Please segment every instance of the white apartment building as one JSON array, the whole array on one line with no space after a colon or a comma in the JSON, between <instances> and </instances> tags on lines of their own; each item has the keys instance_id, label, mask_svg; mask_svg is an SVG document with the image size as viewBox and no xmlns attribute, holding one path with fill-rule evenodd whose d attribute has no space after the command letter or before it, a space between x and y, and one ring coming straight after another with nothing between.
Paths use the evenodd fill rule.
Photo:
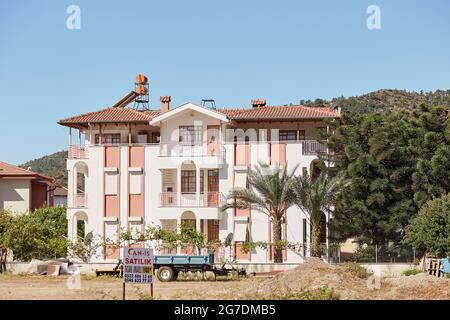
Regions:
<instances>
[{"instance_id":1,"label":"white apartment building","mask_svg":"<svg viewBox=\"0 0 450 320\"><path fill-rule=\"evenodd\" d=\"M252 100L252 107L240 109L208 108L191 103L186 103L174 108L170 107L170 96L161 97L161 106L159 110L137 109L132 107L140 104L141 93L136 89L112 107L62 120L58 123L70 128L69 158L67 162L68 178L68 204L67 215L70 240L76 237L78 223L84 223L84 232L116 240L119 230L129 229L143 232L147 226L158 226L167 230L178 230L181 223L188 223L204 233L207 239L211 241L232 237L232 246L228 253L222 249L215 252L218 258L226 256L241 262L264 263L273 262L273 250L258 248L246 253L239 250L242 243L248 241L272 241L271 223L268 216L254 210L220 209L229 190L234 187L246 187L247 171L260 161L270 164L292 167L299 163L298 175L306 170L311 173L314 169L318 151L326 151L325 146L316 141L318 129L326 129L325 119L339 118L339 112L326 108L313 108L302 106L266 106L265 99ZM283 226L283 239L293 243L308 243L310 229L307 218L297 207L291 207L287 213L286 222ZM117 248L108 247L100 251L97 261L116 262L121 253ZM285 248L282 255L285 262L303 262L305 251ZM176 254L190 254L185 249L177 248ZM325 229L322 242L328 241ZM73 138L74 130L78 131L78 139ZM156 254L165 254L162 249Z\"/></svg>"}]
</instances>

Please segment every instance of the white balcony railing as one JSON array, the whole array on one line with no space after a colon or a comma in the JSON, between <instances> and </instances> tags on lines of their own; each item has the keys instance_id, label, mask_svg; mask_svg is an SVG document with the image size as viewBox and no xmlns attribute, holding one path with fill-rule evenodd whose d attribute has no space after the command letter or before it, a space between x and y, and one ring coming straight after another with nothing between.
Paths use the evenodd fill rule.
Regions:
<instances>
[{"instance_id":1,"label":"white balcony railing","mask_svg":"<svg viewBox=\"0 0 450 320\"><path fill-rule=\"evenodd\" d=\"M70 145L68 149L68 158L71 159L87 159L88 157L88 153L87 149L83 146L80 146Z\"/></svg>"},{"instance_id":2,"label":"white balcony railing","mask_svg":"<svg viewBox=\"0 0 450 320\"><path fill-rule=\"evenodd\" d=\"M72 202L72 208L88 208L88 198L87 194L75 194L77 195L73 195Z\"/></svg>"},{"instance_id":3,"label":"white balcony railing","mask_svg":"<svg viewBox=\"0 0 450 320\"><path fill-rule=\"evenodd\" d=\"M315 140L304 140L306 141L302 141L302 154L305 155L316 155L320 152L327 152L327 146Z\"/></svg>"},{"instance_id":4,"label":"white balcony railing","mask_svg":"<svg viewBox=\"0 0 450 320\"><path fill-rule=\"evenodd\" d=\"M178 201L178 197L177 193L173 192L163 192L161 193L160 194L160 206L163 207L177 207Z\"/></svg>"},{"instance_id":5,"label":"white balcony railing","mask_svg":"<svg viewBox=\"0 0 450 320\"><path fill-rule=\"evenodd\" d=\"M160 195L160 206L163 207L212 207L217 208L222 206L224 202L224 197L222 193L218 192L209 192L201 194L198 199L196 193L184 193L178 194L175 192L161 192Z\"/></svg>"},{"instance_id":6,"label":"white balcony railing","mask_svg":"<svg viewBox=\"0 0 450 320\"><path fill-rule=\"evenodd\" d=\"M202 157L209 156L224 157L225 149L223 145L218 143L214 143L194 145L185 145L178 143L160 143L160 151L159 155L163 157L173 156L174 157Z\"/></svg>"}]
</instances>

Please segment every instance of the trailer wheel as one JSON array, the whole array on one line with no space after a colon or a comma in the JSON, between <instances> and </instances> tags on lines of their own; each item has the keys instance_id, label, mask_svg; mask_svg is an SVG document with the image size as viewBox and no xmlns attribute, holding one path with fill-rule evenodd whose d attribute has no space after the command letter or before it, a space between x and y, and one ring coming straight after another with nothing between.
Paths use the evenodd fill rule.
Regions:
<instances>
[{"instance_id":1,"label":"trailer wheel","mask_svg":"<svg viewBox=\"0 0 450 320\"><path fill-rule=\"evenodd\" d=\"M162 282L168 282L173 280L174 278L174 272L172 268L167 266L163 266L158 269L157 275L158 279Z\"/></svg>"}]
</instances>

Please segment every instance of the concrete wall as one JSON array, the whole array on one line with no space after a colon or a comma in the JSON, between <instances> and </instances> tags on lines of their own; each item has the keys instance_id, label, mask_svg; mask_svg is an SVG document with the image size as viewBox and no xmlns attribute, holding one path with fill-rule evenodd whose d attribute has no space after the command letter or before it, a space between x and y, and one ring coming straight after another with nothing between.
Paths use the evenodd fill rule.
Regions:
<instances>
[{"instance_id":1,"label":"concrete wall","mask_svg":"<svg viewBox=\"0 0 450 320\"><path fill-rule=\"evenodd\" d=\"M0 182L0 210L4 209L12 212L18 214L28 212L30 209L31 191L31 187L30 180L20 179L2 179Z\"/></svg>"},{"instance_id":2,"label":"concrete wall","mask_svg":"<svg viewBox=\"0 0 450 320\"><path fill-rule=\"evenodd\" d=\"M374 273L374 275L379 275L385 277L394 276L398 276L402 275L403 272L410 269L420 269L420 266L417 266L413 264L403 263L394 263L390 264L386 263L381 263L377 264L361 264L361 266Z\"/></svg>"}]
</instances>

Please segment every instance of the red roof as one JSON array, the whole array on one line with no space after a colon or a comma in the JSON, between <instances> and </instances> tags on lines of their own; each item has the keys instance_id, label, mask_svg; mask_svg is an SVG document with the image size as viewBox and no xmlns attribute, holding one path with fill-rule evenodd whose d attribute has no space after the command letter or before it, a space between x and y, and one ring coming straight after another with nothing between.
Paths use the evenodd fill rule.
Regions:
<instances>
[{"instance_id":1,"label":"red roof","mask_svg":"<svg viewBox=\"0 0 450 320\"><path fill-rule=\"evenodd\" d=\"M146 111L144 112L135 110L130 108L115 107L111 107L97 111L88 113L77 116L64 119L58 122L59 124L69 126L80 126L85 127L89 123L120 123L124 122L129 123L129 122L136 123L146 123L150 121L153 117L160 113L160 110L154 111Z\"/></svg>"},{"instance_id":2,"label":"red roof","mask_svg":"<svg viewBox=\"0 0 450 320\"><path fill-rule=\"evenodd\" d=\"M318 119L331 118L340 117L337 112L326 107L307 107L299 105L297 106L269 106L247 109L217 109L216 111L222 113L232 120L239 121L270 120L295 120ZM160 110L138 111L130 108L116 107L111 107L102 110L64 119L58 122L59 124L71 127L86 127L90 123L147 123L162 112Z\"/></svg>"},{"instance_id":3,"label":"red roof","mask_svg":"<svg viewBox=\"0 0 450 320\"><path fill-rule=\"evenodd\" d=\"M266 106L248 109L223 109L218 111L226 115L231 119L237 121L267 120L299 120L314 119L335 118L340 116L336 111L326 107L307 107L299 105L294 106Z\"/></svg>"},{"instance_id":4,"label":"red roof","mask_svg":"<svg viewBox=\"0 0 450 320\"><path fill-rule=\"evenodd\" d=\"M53 182L53 178L31 171L12 165L0 161L0 179L3 178L29 178L41 180L45 180L51 182Z\"/></svg>"},{"instance_id":5,"label":"red roof","mask_svg":"<svg viewBox=\"0 0 450 320\"><path fill-rule=\"evenodd\" d=\"M67 196L68 194L68 189L67 189L63 187L56 187L56 189L54 191L54 196Z\"/></svg>"}]
</instances>

